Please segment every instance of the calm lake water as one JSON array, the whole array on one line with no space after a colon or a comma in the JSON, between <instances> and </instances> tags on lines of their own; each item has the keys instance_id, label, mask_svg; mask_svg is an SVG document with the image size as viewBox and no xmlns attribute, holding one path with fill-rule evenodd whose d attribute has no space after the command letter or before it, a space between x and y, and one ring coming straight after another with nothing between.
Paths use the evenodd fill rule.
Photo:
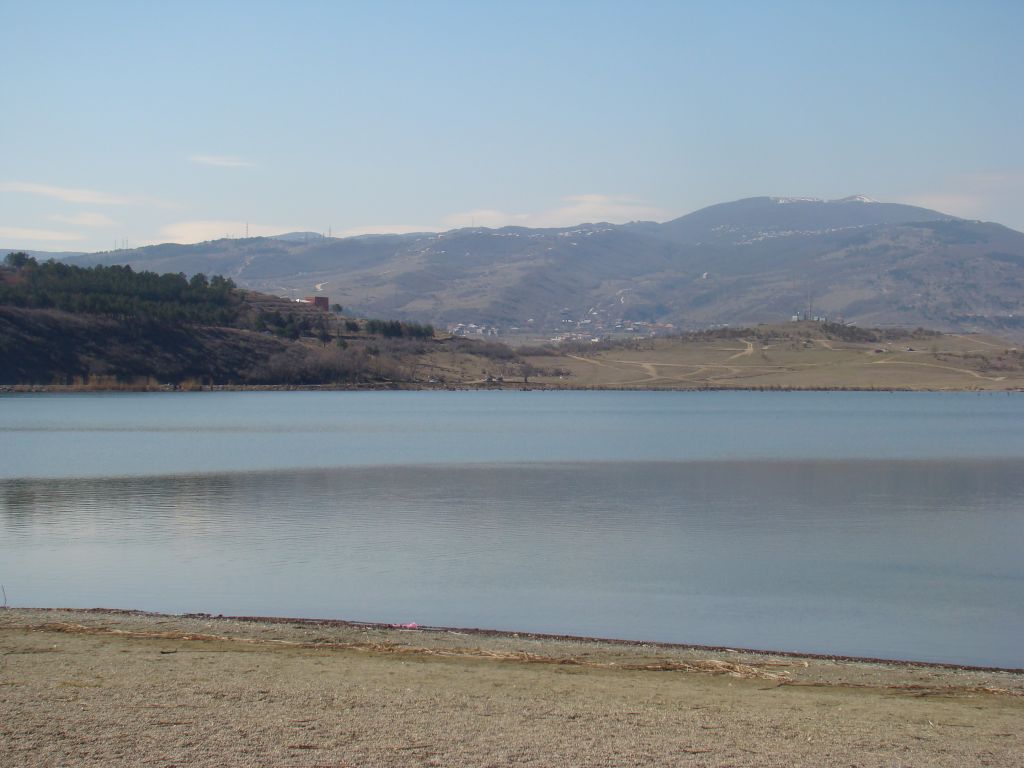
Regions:
<instances>
[{"instance_id":1,"label":"calm lake water","mask_svg":"<svg viewBox=\"0 0 1024 768\"><path fill-rule=\"evenodd\" d=\"M0 577L12 605L138 608L157 611L302 616L493 628L1020 667L1024 661L1024 396L999 394L536 392L273 393L0 395Z\"/></svg>"}]
</instances>

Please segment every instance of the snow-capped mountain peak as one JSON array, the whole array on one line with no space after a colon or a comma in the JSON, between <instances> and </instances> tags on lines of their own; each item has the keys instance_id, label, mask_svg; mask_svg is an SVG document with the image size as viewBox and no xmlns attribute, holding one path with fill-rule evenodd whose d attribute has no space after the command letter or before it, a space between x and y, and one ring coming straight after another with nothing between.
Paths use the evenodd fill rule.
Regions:
<instances>
[{"instance_id":1,"label":"snow-capped mountain peak","mask_svg":"<svg viewBox=\"0 0 1024 768\"><path fill-rule=\"evenodd\" d=\"M877 203L877 201L864 195L854 195L839 199L827 200L820 198L805 196L774 196L769 199L776 204L811 203Z\"/></svg>"},{"instance_id":2,"label":"snow-capped mountain peak","mask_svg":"<svg viewBox=\"0 0 1024 768\"><path fill-rule=\"evenodd\" d=\"M853 202L862 203L878 203L878 201L864 195L855 195L851 196L829 202L849 203Z\"/></svg>"}]
</instances>

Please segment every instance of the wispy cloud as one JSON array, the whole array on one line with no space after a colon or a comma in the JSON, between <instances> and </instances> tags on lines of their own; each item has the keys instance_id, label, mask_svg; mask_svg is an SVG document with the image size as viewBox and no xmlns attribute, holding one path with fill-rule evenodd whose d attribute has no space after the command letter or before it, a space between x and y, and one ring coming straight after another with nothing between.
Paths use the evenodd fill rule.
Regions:
<instances>
[{"instance_id":1,"label":"wispy cloud","mask_svg":"<svg viewBox=\"0 0 1024 768\"><path fill-rule=\"evenodd\" d=\"M132 206L146 206L167 209L179 208L177 204L155 198L140 196L131 196L84 188L73 188L30 182L6 181L0 183L0 192L9 192L42 196L70 203L97 205Z\"/></svg>"},{"instance_id":2,"label":"wispy cloud","mask_svg":"<svg viewBox=\"0 0 1024 768\"><path fill-rule=\"evenodd\" d=\"M335 231L335 237L347 237L373 234L404 234L422 232L434 232L455 228L474 226L497 228L510 225L530 227L564 227L582 223L603 221L619 223L635 220L665 220L672 217L671 213L635 198L597 194L586 194L567 197L556 208L528 213L515 213L492 209L480 209L453 214L445 217L437 224L395 224L363 225ZM215 220L204 219L174 222L160 228L158 237L147 244L170 242L186 244L219 239L226 237L245 237L247 223L239 220ZM305 231L309 227L252 223L248 223L248 234L253 237L272 236L292 231Z\"/></svg>"},{"instance_id":3,"label":"wispy cloud","mask_svg":"<svg viewBox=\"0 0 1024 768\"><path fill-rule=\"evenodd\" d=\"M83 238L80 234L47 230L13 227L6 227L0 226L0 237L7 238L14 240L47 241L71 241L82 240Z\"/></svg>"},{"instance_id":4,"label":"wispy cloud","mask_svg":"<svg viewBox=\"0 0 1024 768\"><path fill-rule=\"evenodd\" d=\"M354 227L333 233L335 237L350 237L373 234L405 234L421 232L432 232L437 231L438 226L422 225L383 224L381 225L369 225Z\"/></svg>"},{"instance_id":5,"label":"wispy cloud","mask_svg":"<svg viewBox=\"0 0 1024 768\"><path fill-rule=\"evenodd\" d=\"M492 209L479 209L452 214L441 220L445 228L452 228L473 226L496 227L509 226L542 227L563 227L589 222L623 223L635 220L664 220L671 217L670 212L631 197L599 194L584 194L563 198L563 204L552 209L527 213L515 213Z\"/></svg>"},{"instance_id":6,"label":"wispy cloud","mask_svg":"<svg viewBox=\"0 0 1024 768\"><path fill-rule=\"evenodd\" d=\"M466 227L475 227L498 228L506 226L531 226L531 214L513 213L496 209L479 208L448 215L442 219L440 228L445 230Z\"/></svg>"},{"instance_id":7,"label":"wispy cloud","mask_svg":"<svg viewBox=\"0 0 1024 768\"><path fill-rule=\"evenodd\" d=\"M626 196L611 196L600 194L586 194L564 198L564 205L546 213L541 219L553 222L550 226L564 226L574 223L604 221L617 224L640 220L663 220L669 218L675 214L647 202Z\"/></svg>"},{"instance_id":8,"label":"wispy cloud","mask_svg":"<svg viewBox=\"0 0 1024 768\"><path fill-rule=\"evenodd\" d=\"M1012 169L993 171L983 171L960 174L945 180L932 189L900 197L898 201L930 208L965 218L1000 220L1008 213L1019 220L1005 223L1019 227L1023 217L1019 202L1024 194L1024 170Z\"/></svg>"},{"instance_id":9,"label":"wispy cloud","mask_svg":"<svg viewBox=\"0 0 1024 768\"><path fill-rule=\"evenodd\" d=\"M437 224L431 225L394 224L364 225L337 231L336 236L342 237L372 234L404 234L422 232L433 232L473 226L491 228L514 226L545 228L565 227L588 222L598 222L623 223L636 220L667 220L675 214L640 200L625 196L614 196L599 194L586 194L564 197L563 204L551 209L524 213L482 208L455 213L444 217Z\"/></svg>"},{"instance_id":10,"label":"wispy cloud","mask_svg":"<svg viewBox=\"0 0 1024 768\"><path fill-rule=\"evenodd\" d=\"M54 214L50 216L52 220L77 226L82 226L92 228L106 228L118 225L112 219L103 213L93 212L81 212L73 215Z\"/></svg>"},{"instance_id":11,"label":"wispy cloud","mask_svg":"<svg viewBox=\"0 0 1024 768\"><path fill-rule=\"evenodd\" d=\"M163 226L160 230L161 239L153 242L172 242L186 244L201 242L229 237L245 237L247 229L250 237L272 236L294 231L305 231L301 226L270 225L233 220L194 220L177 222Z\"/></svg>"},{"instance_id":12,"label":"wispy cloud","mask_svg":"<svg viewBox=\"0 0 1024 768\"><path fill-rule=\"evenodd\" d=\"M925 192L895 199L899 202L914 205L963 218L975 219L980 217L985 206L984 199L974 194L949 192Z\"/></svg>"},{"instance_id":13,"label":"wispy cloud","mask_svg":"<svg viewBox=\"0 0 1024 768\"><path fill-rule=\"evenodd\" d=\"M230 156L204 155L192 155L189 159L192 163L211 166L229 168L237 168L254 167L255 163L241 158Z\"/></svg>"},{"instance_id":14,"label":"wispy cloud","mask_svg":"<svg viewBox=\"0 0 1024 768\"><path fill-rule=\"evenodd\" d=\"M131 205L137 203L135 199L126 196L108 193L91 189L62 187L28 182L0 182L0 192L12 192L30 194L48 197L71 203L79 203L113 205Z\"/></svg>"}]
</instances>

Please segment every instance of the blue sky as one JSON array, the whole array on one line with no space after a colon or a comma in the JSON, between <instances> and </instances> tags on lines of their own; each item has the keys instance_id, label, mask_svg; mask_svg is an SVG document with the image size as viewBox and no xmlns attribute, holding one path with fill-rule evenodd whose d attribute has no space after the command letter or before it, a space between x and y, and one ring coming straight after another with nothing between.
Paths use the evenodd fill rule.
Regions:
<instances>
[{"instance_id":1,"label":"blue sky","mask_svg":"<svg viewBox=\"0 0 1024 768\"><path fill-rule=\"evenodd\" d=\"M24 2L0 0L5 55L0 73L0 246L49 250L101 250L121 243L192 242L219 237L303 229L337 234L505 225L550 226L592 221L666 220L717 202L756 195L869 196L880 200L910 202L1024 229L1024 7L1020 2L472 2Z\"/></svg>"}]
</instances>

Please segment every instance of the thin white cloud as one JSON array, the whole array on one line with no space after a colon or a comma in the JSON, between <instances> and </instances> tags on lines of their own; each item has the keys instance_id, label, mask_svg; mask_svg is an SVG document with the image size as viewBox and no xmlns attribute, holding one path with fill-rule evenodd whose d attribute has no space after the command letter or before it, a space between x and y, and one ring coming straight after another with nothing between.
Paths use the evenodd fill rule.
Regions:
<instances>
[{"instance_id":1,"label":"thin white cloud","mask_svg":"<svg viewBox=\"0 0 1024 768\"><path fill-rule=\"evenodd\" d=\"M0 182L0 191L30 194L48 197L71 203L102 204L109 205L128 205L135 204L135 200L129 197L90 189L61 187L29 182Z\"/></svg>"},{"instance_id":2,"label":"thin white cloud","mask_svg":"<svg viewBox=\"0 0 1024 768\"><path fill-rule=\"evenodd\" d=\"M103 213L93 212L81 212L76 214L70 215L54 214L50 216L52 220L73 225L94 228L106 228L113 227L117 225L112 219Z\"/></svg>"},{"instance_id":3,"label":"thin white cloud","mask_svg":"<svg viewBox=\"0 0 1024 768\"><path fill-rule=\"evenodd\" d=\"M589 222L623 223L638 220L652 220L663 221L673 217L671 212L630 197L595 194L585 194L563 198L563 204L553 209L527 213L519 213L483 208L465 211L444 216L437 225L386 224L357 226L335 232L335 237L346 237L373 234L404 234L424 232L435 232L467 227L499 228L509 226L544 228L566 227Z\"/></svg>"},{"instance_id":4,"label":"thin white cloud","mask_svg":"<svg viewBox=\"0 0 1024 768\"><path fill-rule=\"evenodd\" d=\"M438 225L415 224L388 224L356 226L334 232L334 237L348 237L375 234L403 234L438 231L471 226L495 228L511 225L530 227L566 227L588 222L624 223L635 220L665 220L672 217L672 213L634 198L596 194L565 197L562 205L552 209L529 213L513 213L492 209L478 209L445 216ZM188 244L230 237L245 237L247 222L235 220L191 220L167 224L160 229L158 238L146 244L169 242ZM306 227L248 223L248 236L273 236L292 231L306 231Z\"/></svg>"},{"instance_id":5,"label":"thin white cloud","mask_svg":"<svg viewBox=\"0 0 1024 768\"><path fill-rule=\"evenodd\" d=\"M639 220L664 220L674 215L666 210L637 199L625 196L610 196L599 194L585 194L565 198L566 204L548 213L548 217L552 220L576 223L602 221L619 224ZM566 226L567 224L552 224L552 226Z\"/></svg>"},{"instance_id":6,"label":"thin white cloud","mask_svg":"<svg viewBox=\"0 0 1024 768\"><path fill-rule=\"evenodd\" d=\"M0 183L0 192L9 192L36 195L71 203L99 205L134 206L149 206L168 209L179 208L177 204L154 198L116 194L85 188L71 188L31 182L8 181Z\"/></svg>"},{"instance_id":7,"label":"thin white cloud","mask_svg":"<svg viewBox=\"0 0 1024 768\"><path fill-rule=\"evenodd\" d=\"M962 218L975 219L979 217L985 206L985 200L978 195L934 192L910 195L902 198L897 198L896 202L904 203L922 207Z\"/></svg>"},{"instance_id":8,"label":"thin white cloud","mask_svg":"<svg viewBox=\"0 0 1024 768\"><path fill-rule=\"evenodd\" d=\"M233 220L194 220L177 222L163 226L160 230L160 234L163 239L154 242L171 242L187 244L219 239L226 237L238 238L246 236L247 228L249 237L273 236L294 231L306 231L298 226L269 225Z\"/></svg>"},{"instance_id":9,"label":"thin white cloud","mask_svg":"<svg viewBox=\"0 0 1024 768\"><path fill-rule=\"evenodd\" d=\"M495 209L475 209L448 215L442 219L442 229L451 229L467 227L477 227L498 228L506 226L530 226L530 214L512 213Z\"/></svg>"},{"instance_id":10,"label":"thin white cloud","mask_svg":"<svg viewBox=\"0 0 1024 768\"><path fill-rule=\"evenodd\" d=\"M334 233L334 237L350 237L375 234L406 234L424 232L434 232L438 230L437 226L419 225L383 224L385 225L370 225L355 227L336 232Z\"/></svg>"},{"instance_id":11,"label":"thin white cloud","mask_svg":"<svg viewBox=\"0 0 1024 768\"><path fill-rule=\"evenodd\" d=\"M0 237L16 240L45 241L71 241L82 240L83 238L80 234L47 230L13 227L6 227L0 226Z\"/></svg>"},{"instance_id":12,"label":"thin white cloud","mask_svg":"<svg viewBox=\"0 0 1024 768\"><path fill-rule=\"evenodd\" d=\"M1024 170L1012 169L995 171L983 171L960 174L944 180L933 189L903 196L897 201L918 205L965 218L999 220L1009 215L1017 220L1004 222L1019 227L1024 216L1019 202L1024 195Z\"/></svg>"},{"instance_id":13,"label":"thin white cloud","mask_svg":"<svg viewBox=\"0 0 1024 768\"><path fill-rule=\"evenodd\" d=\"M205 155L192 155L189 159L192 163L211 166L229 168L237 168L254 167L255 163L237 157L229 156Z\"/></svg>"},{"instance_id":14,"label":"thin white cloud","mask_svg":"<svg viewBox=\"0 0 1024 768\"><path fill-rule=\"evenodd\" d=\"M514 213L491 209L479 209L453 214L444 218L442 222L445 228L479 226L495 228L505 226L518 226L548 228L565 227L588 222L606 222L619 224L636 220L663 220L671 218L671 214L663 209L629 197L598 194L584 194L563 198L563 204L553 209L529 213Z\"/></svg>"}]
</instances>

